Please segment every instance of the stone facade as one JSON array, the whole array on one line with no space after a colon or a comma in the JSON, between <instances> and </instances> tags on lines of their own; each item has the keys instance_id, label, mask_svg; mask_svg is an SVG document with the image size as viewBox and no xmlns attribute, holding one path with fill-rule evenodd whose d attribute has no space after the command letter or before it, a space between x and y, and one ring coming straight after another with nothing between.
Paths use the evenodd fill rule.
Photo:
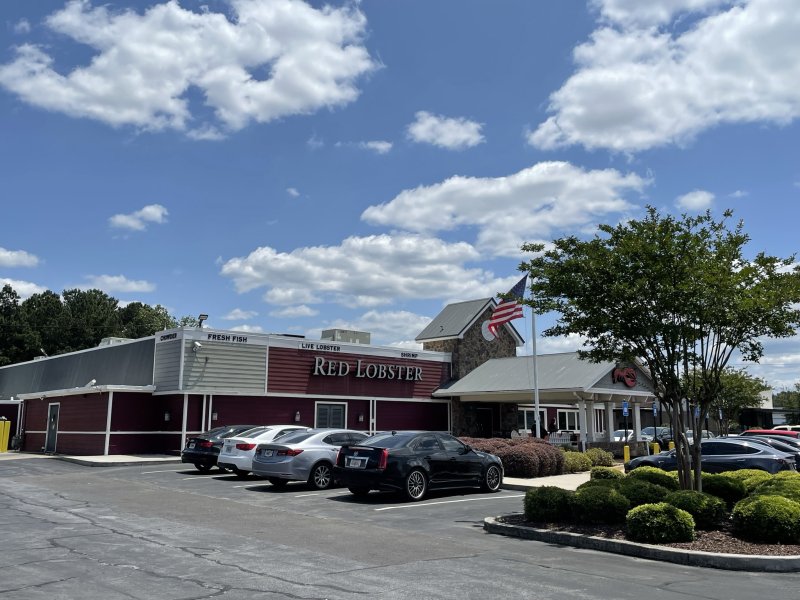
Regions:
<instances>
[{"instance_id":1,"label":"stone facade","mask_svg":"<svg viewBox=\"0 0 800 600\"><path fill-rule=\"evenodd\" d=\"M449 352L452 357L452 379L459 379L490 359L512 357L516 356L516 340L504 327L500 328L499 335L495 340L489 341L484 338L481 329L483 322L491 317L491 309L487 309L464 334L462 338L453 338L445 340L423 342L423 350ZM517 429L517 404L482 403L470 402L463 403L455 397L452 401L452 430L457 435L476 437L490 437L494 435L505 435L513 429ZM490 409L492 413L492 431L487 431L488 427L479 416L481 409Z\"/></svg>"}]
</instances>

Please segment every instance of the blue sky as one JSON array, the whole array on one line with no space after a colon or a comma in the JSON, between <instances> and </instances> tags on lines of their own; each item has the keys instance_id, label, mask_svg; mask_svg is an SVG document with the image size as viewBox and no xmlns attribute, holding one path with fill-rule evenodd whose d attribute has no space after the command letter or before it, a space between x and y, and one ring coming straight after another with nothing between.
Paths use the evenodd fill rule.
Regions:
<instances>
[{"instance_id":1,"label":"blue sky","mask_svg":"<svg viewBox=\"0 0 800 600\"><path fill-rule=\"evenodd\" d=\"M39 0L0 3L0 172L4 230L0 242L0 280L11 283L23 298L45 289L100 288L120 300L164 305L174 316L208 314L210 327L319 336L321 329L340 327L370 331L374 343L407 346L446 303L505 292L519 279L520 243L593 233L596 225L641 216L648 203L667 213L734 210L753 239L747 250L787 256L797 251L795 224L799 222L800 13L794 0L576 0L565 2L438 0L301 2L297 0ZM800 379L800 339L769 341L763 362L749 370L779 389ZM539 340L540 353L576 349L580 340ZM528 313L514 324L529 339L531 323Z\"/></svg>"}]
</instances>

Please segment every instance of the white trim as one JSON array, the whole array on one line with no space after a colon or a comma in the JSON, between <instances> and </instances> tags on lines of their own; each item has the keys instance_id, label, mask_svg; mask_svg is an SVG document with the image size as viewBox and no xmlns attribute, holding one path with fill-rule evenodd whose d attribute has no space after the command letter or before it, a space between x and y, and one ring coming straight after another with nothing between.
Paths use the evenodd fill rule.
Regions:
<instances>
[{"instance_id":1,"label":"white trim","mask_svg":"<svg viewBox=\"0 0 800 600\"><path fill-rule=\"evenodd\" d=\"M205 422L206 418L206 406L207 398L206 394L203 394L202 404L201 421L201 427L204 427Z\"/></svg>"},{"instance_id":2,"label":"white trim","mask_svg":"<svg viewBox=\"0 0 800 600\"><path fill-rule=\"evenodd\" d=\"M213 405L213 394L208 394L209 401L208 422L208 427L203 431L209 431L212 429Z\"/></svg>"},{"instance_id":3,"label":"white trim","mask_svg":"<svg viewBox=\"0 0 800 600\"><path fill-rule=\"evenodd\" d=\"M55 405L59 407L58 412L58 417L56 422L55 431L55 438L52 452L55 453L57 450L58 426L58 423L60 419L60 402L52 402L48 404L46 423L45 438L44 451L47 452L48 441L50 434L49 422L50 416L51 407Z\"/></svg>"},{"instance_id":4,"label":"white trim","mask_svg":"<svg viewBox=\"0 0 800 600\"><path fill-rule=\"evenodd\" d=\"M407 398L387 397L365 396L344 396L317 394L287 393L273 393L268 394L268 398L290 398L313 399L324 400L329 399L333 402L337 402L355 400L361 400L361 401L373 399L379 401L412 402L441 403L446 403L450 401L449 399L425 398Z\"/></svg>"},{"instance_id":5,"label":"white trim","mask_svg":"<svg viewBox=\"0 0 800 600\"><path fill-rule=\"evenodd\" d=\"M344 405L344 423L342 427L344 429L348 429L348 418L349 402L337 402L339 401L332 402L321 400L314 403L313 427L316 428L320 427L317 423L317 409L318 405L322 404L329 405Z\"/></svg>"},{"instance_id":6,"label":"white trim","mask_svg":"<svg viewBox=\"0 0 800 600\"><path fill-rule=\"evenodd\" d=\"M19 399L24 400L43 399L47 398L94 394L114 391L140 393L153 393L156 387L152 385L140 386L116 385L96 385L96 386L43 391L23 394L19 394Z\"/></svg>"},{"instance_id":7,"label":"white trim","mask_svg":"<svg viewBox=\"0 0 800 600\"><path fill-rule=\"evenodd\" d=\"M183 448L186 443L186 433L188 413L188 398L189 394L184 394L183 412L182 416L181 437L181 442L180 447Z\"/></svg>"},{"instance_id":8,"label":"white trim","mask_svg":"<svg viewBox=\"0 0 800 600\"><path fill-rule=\"evenodd\" d=\"M179 366L178 391L183 389L184 376L185 364L185 347L186 345L183 340L183 336L181 336L180 349ZM155 370L153 371L154 375L155 375Z\"/></svg>"},{"instance_id":9,"label":"white trim","mask_svg":"<svg viewBox=\"0 0 800 600\"><path fill-rule=\"evenodd\" d=\"M139 435L148 434L171 435L180 435L181 431L111 431L109 435ZM106 431L64 431L62 430L57 433L60 435L106 435ZM46 431L28 430L26 434L46 434ZM190 433L204 433L202 432L187 432Z\"/></svg>"},{"instance_id":10,"label":"white trim","mask_svg":"<svg viewBox=\"0 0 800 600\"><path fill-rule=\"evenodd\" d=\"M105 435L104 450L104 455L108 455L109 451L110 439L111 425L113 405L113 391L108 393L107 412L107 418Z\"/></svg>"}]
</instances>

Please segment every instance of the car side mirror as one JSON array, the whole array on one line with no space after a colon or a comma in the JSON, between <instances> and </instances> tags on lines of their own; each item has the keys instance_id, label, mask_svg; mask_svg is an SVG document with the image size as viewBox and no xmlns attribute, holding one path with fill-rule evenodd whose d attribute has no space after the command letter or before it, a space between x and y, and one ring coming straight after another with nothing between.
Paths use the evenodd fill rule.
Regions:
<instances>
[{"instance_id":1,"label":"car side mirror","mask_svg":"<svg viewBox=\"0 0 800 600\"><path fill-rule=\"evenodd\" d=\"M466 454L474 450L473 449L470 445L469 445L465 445L462 454Z\"/></svg>"}]
</instances>

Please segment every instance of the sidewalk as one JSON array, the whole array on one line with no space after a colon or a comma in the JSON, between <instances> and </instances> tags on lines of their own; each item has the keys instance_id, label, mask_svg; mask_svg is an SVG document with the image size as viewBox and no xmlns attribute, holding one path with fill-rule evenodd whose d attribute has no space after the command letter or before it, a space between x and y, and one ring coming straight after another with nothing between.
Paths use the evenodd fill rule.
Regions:
<instances>
[{"instance_id":1,"label":"sidewalk","mask_svg":"<svg viewBox=\"0 0 800 600\"><path fill-rule=\"evenodd\" d=\"M584 472L526 479L509 477L504 477L502 488L505 489L526 491L534 487L551 486L557 487L568 490L576 490L579 485L590 480L590 471Z\"/></svg>"}]
</instances>

